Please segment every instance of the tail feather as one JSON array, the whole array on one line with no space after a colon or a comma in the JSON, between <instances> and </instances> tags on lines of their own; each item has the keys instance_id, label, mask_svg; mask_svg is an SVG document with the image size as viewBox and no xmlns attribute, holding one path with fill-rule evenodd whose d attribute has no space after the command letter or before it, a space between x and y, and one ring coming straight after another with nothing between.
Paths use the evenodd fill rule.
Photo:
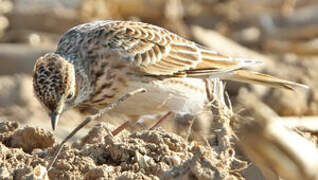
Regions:
<instances>
[{"instance_id":1,"label":"tail feather","mask_svg":"<svg viewBox=\"0 0 318 180\"><path fill-rule=\"evenodd\" d=\"M198 50L201 61L194 63L189 62L193 66L186 70L180 71L174 74L179 74L185 75L189 77L214 78L218 78L226 80L231 80L243 82L248 83L252 83L264 85L269 87L278 88L282 88L290 90L293 90L298 87L303 88L308 88L307 86L278 78L268 75L247 70L244 69L249 67L262 64L262 62L257 60L244 58L234 58L220 54L218 52L210 50L200 46L198 46ZM189 61L185 61L186 57L191 59L188 54L187 56L183 55L182 58L178 56L177 60L182 59L183 63ZM175 64L177 61L174 61ZM171 56L175 54L169 55Z\"/></svg>"},{"instance_id":2,"label":"tail feather","mask_svg":"<svg viewBox=\"0 0 318 180\"><path fill-rule=\"evenodd\" d=\"M228 73L219 76L219 78L224 79L249 83L253 83L275 88L282 88L290 90L295 90L295 88L303 88L308 89L309 87L305 85L285 80L268 75L256 72L245 70L239 70Z\"/></svg>"}]
</instances>

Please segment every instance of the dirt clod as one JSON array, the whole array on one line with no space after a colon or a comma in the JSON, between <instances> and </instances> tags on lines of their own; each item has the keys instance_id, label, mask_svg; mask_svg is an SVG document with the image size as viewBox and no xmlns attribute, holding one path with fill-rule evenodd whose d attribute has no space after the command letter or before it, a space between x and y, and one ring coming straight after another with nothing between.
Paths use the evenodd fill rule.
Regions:
<instances>
[{"instance_id":1,"label":"dirt clod","mask_svg":"<svg viewBox=\"0 0 318 180\"><path fill-rule=\"evenodd\" d=\"M26 152L30 152L34 149L37 148L41 148L39 149L50 147L55 143L55 139L53 138L53 134L49 131L44 130L39 128L27 127L23 128L16 131L15 131L9 143L11 147L20 147Z\"/></svg>"},{"instance_id":2,"label":"dirt clod","mask_svg":"<svg viewBox=\"0 0 318 180\"><path fill-rule=\"evenodd\" d=\"M70 146L65 146L62 151L53 167L47 172L50 179L129 179L181 179L186 178L209 179L232 176L231 173L223 168L220 160L211 148L199 145L193 146L193 143L187 141L173 133L171 133L158 129L160 130L136 132L130 135L121 138L115 137L110 139L106 134L105 141L94 141L88 140L88 137L100 137L98 136L86 136L81 140L82 146ZM56 151L57 145L53 146L55 140L49 132L38 128L27 127L14 130L10 141L12 146L0 144L1 156L4 161L0 163L1 168L0 175L3 177L23 179L30 178L37 178L41 171L45 176L46 171L46 167ZM100 128L106 125L98 124L87 134L100 134ZM31 139L31 142L37 143L21 143L27 140L25 138ZM41 145L40 141L47 141ZM13 148L13 145L20 148L21 149ZM26 153L32 151L32 154Z\"/></svg>"}]
</instances>

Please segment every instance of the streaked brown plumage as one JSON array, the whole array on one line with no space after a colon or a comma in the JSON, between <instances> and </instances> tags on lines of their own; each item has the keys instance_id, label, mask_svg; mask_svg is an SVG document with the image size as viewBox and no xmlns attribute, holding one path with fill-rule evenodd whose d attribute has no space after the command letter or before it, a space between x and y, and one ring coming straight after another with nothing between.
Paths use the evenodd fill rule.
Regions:
<instances>
[{"instance_id":1,"label":"streaked brown plumage","mask_svg":"<svg viewBox=\"0 0 318 180\"><path fill-rule=\"evenodd\" d=\"M65 110L75 107L87 107L99 109L104 107L126 93L139 88L146 88L149 92L137 95L113 110L129 115L139 115L156 113L166 111L173 111L177 113L196 113L202 110L207 101L204 78L216 78L263 84L271 87L291 89L295 87L306 87L303 85L262 74L245 70L245 68L261 63L255 60L240 58L234 58L221 54L183 38L162 28L141 22L121 21L98 21L77 26L66 32L61 39L55 53L50 53L38 59L34 71L34 88L36 96L48 110L52 117L52 124L54 129L59 115ZM45 68L50 75L44 73L40 70ZM48 85L52 82L56 82L56 86Z\"/></svg>"}]
</instances>

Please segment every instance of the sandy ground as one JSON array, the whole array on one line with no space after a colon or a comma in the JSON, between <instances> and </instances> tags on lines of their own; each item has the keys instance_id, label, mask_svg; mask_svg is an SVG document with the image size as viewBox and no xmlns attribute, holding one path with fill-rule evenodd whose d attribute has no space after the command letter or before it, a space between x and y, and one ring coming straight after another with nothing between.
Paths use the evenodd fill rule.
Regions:
<instances>
[{"instance_id":1,"label":"sandy ground","mask_svg":"<svg viewBox=\"0 0 318 180\"><path fill-rule=\"evenodd\" d=\"M199 145L194 142L189 143L179 136L162 130L146 131L142 131L114 138L107 137L106 124L98 124L90 130L89 134L70 146L66 146L63 150L54 166L48 173L49 179L240 179L239 170L228 172L216 155L212 148L205 146ZM30 127L20 128L18 124L13 122L4 122L0 124L1 158L0 179L34 179L38 177L36 173L36 167L46 167L52 158L56 150L54 135L49 131L38 128Z\"/></svg>"}]
</instances>

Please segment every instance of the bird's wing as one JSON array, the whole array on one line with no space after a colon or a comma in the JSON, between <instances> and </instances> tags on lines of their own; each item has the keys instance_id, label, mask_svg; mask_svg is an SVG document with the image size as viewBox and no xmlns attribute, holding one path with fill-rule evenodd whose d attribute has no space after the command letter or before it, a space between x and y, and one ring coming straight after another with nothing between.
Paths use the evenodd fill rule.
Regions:
<instances>
[{"instance_id":1,"label":"bird's wing","mask_svg":"<svg viewBox=\"0 0 318 180\"><path fill-rule=\"evenodd\" d=\"M110 52L115 53L120 56L122 60L128 63L139 71L149 75L174 75L178 76L182 75L187 76L209 76L215 73L229 72L256 64L258 63L258 61L247 59L237 59L229 57L203 47L191 41L185 39L165 29L149 24L138 22L116 21L112 23L108 23L105 27L104 41L99 45L106 49L105 52Z\"/></svg>"},{"instance_id":2,"label":"bird's wing","mask_svg":"<svg viewBox=\"0 0 318 180\"><path fill-rule=\"evenodd\" d=\"M121 61L133 68L140 73L153 76L185 77L212 78L218 78L265 85L272 87L291 89L295 87L307 87L303 85L284 80L260 73L256 73L240 69L261 63L259 61L241 58L233 58L201 46L191 41L185 39L160 27L140 22L122 21L98 21L80 25L73 28L66 32L60 41L56 52L74 60L76 55L85 57L92 56L94 60L97 57L106 57L110 55L118 56Z\"/></svg>"}]
</instances>

